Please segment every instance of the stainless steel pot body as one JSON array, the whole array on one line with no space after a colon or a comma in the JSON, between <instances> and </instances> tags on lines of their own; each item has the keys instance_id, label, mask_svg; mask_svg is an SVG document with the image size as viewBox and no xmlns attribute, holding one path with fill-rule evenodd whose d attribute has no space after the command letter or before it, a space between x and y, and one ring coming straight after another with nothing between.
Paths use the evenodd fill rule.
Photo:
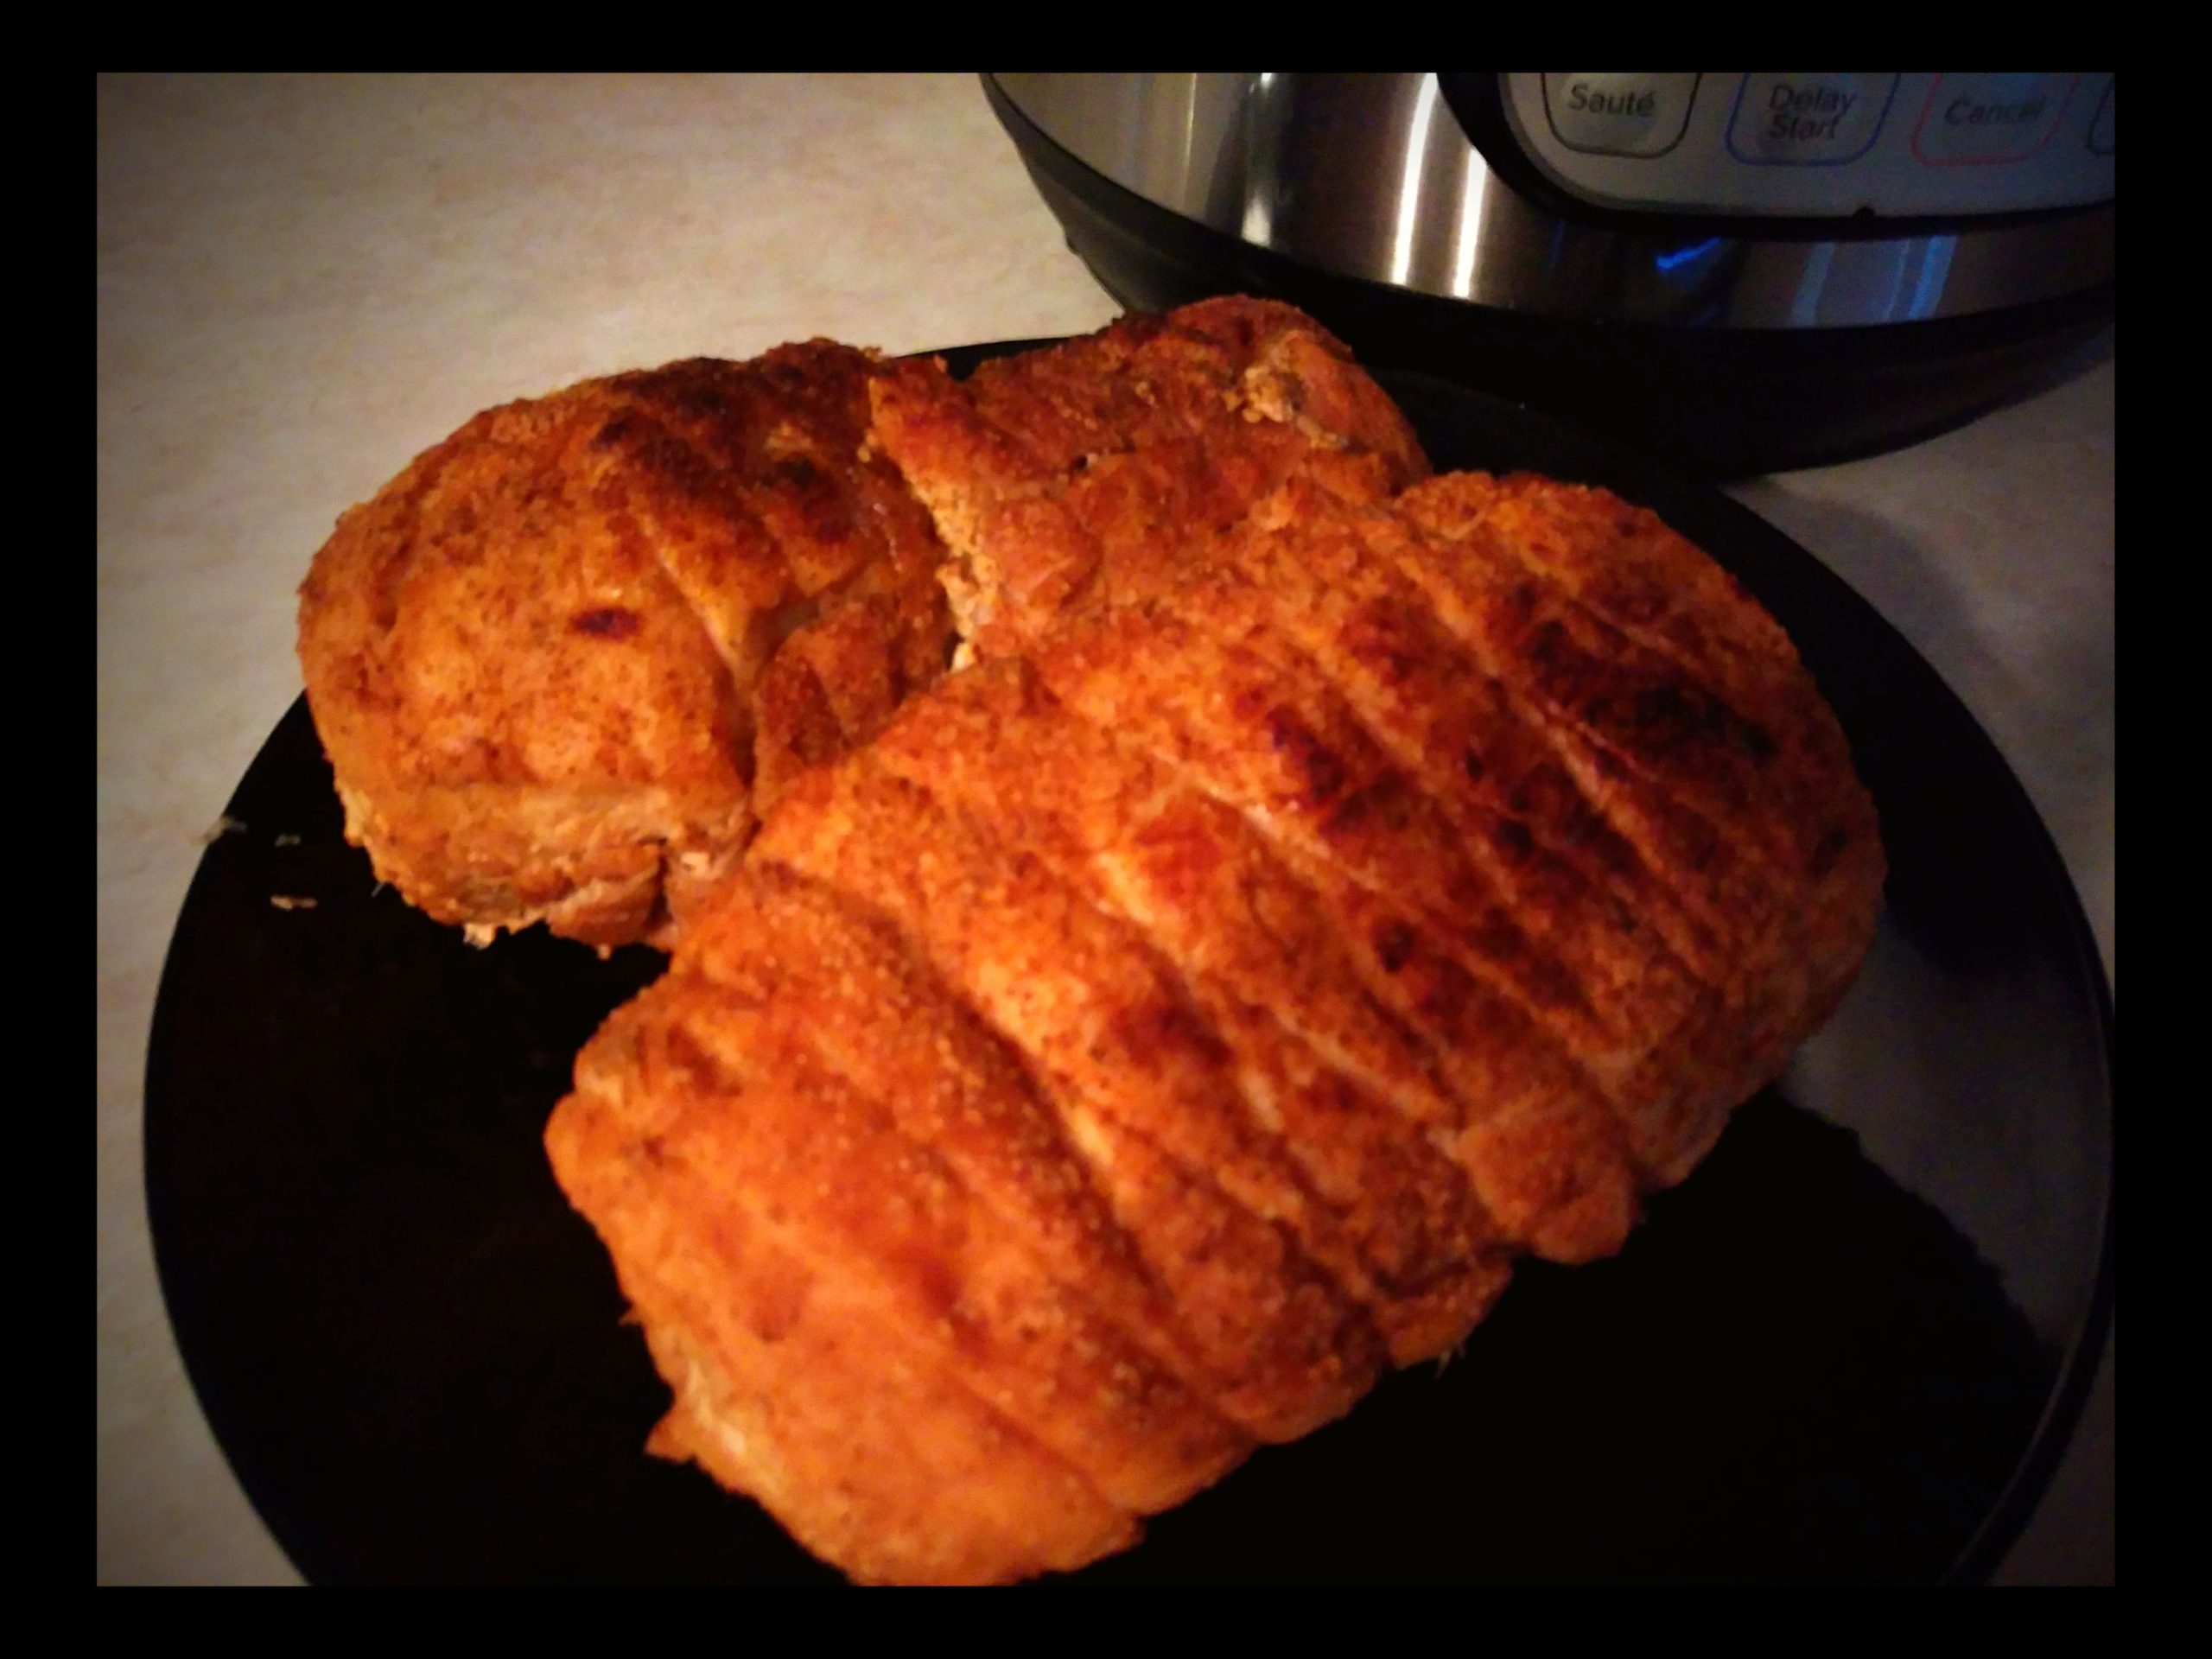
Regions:
<instances>
[{"instance_id":1,"label":"stainless steel pot body","mask_svg":"<svg viewBox=\"0 0 2212 1659\"><path fill-rule=\"evenodd\" d=\"M1160 208L1319 270L1522 314L1585 321L1748 328L1863 327L1975 315L2082 292L2113 279L2110 75L2012 77L1694 75L1179 74L997 74L995 86L1044 134L1103 177ZM1688 82L1681 130L1661 155L1615 155L1573 148L1560 139L1550 111L1571 121L1589 80L1615 85ZM2044 102L2036 153L2008 162L1923 160L1924 130L1966 96L1960 84L1996 79ZM1742 158L1773 124L1770 104L1824 93L1840 101L1881 98L1881 120L1860 115L1847 161L1770 162Z\"/></svg>"}]
</instances>

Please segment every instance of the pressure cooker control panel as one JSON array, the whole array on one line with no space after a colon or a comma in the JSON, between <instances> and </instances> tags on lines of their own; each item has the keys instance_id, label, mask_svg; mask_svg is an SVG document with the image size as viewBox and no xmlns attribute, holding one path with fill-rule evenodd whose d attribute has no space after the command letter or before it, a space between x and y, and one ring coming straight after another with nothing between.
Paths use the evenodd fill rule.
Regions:
<instances>
[{"instance_id":1,"label":"pressure cooker control panel","mask_svg":"<svg viewBox=\"0 0 2212 1659\"><path fill-rule=\"evenodd\" d=\"M1559 188L1591 204L1612 208L1795 217L1961 215L2078 207L2114 197L2114 77L2113 73L1505 73L1501 89L1510 129L1535 162Z\"/></svg>"}]
</instances>

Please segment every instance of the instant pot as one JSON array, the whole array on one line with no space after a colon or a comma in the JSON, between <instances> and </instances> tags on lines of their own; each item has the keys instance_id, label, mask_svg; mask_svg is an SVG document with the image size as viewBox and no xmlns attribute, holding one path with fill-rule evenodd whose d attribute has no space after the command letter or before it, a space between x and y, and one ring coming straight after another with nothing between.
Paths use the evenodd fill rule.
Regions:
<instances>
[{"instance_id":1,"label":"instant pot","mask_svg":"<svg viewBox=\"0 0 2212 1659\"><path fill-rule=\"evenodd\" d=\"M2037 386L2095 348L2113 313L2115 101L2113 73L993 74L982 78L992 104L1076 251L1125 306L1154 311L1228 290L1272 295L1309 309L1374 365L1433 372L1563 415L1707 474L1727 476L1844 459L1913 442Z\"/></svg>"}]
</instances>

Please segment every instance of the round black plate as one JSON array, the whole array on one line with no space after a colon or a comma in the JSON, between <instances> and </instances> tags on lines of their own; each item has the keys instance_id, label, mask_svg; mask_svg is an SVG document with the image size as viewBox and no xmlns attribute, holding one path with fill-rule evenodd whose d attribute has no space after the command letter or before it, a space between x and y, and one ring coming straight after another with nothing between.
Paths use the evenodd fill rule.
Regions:
<instances>
[{"instance_id":1,"label":"round black plate","mask_svg":"<svg viewBox=\"0 0 2212 1659\"><path fill-rule=\"evenodd\" d=\"M1385 376L1441 467L1526 468L1605 485L1655 509L1732 570L1788 628L1841 718L1880 810L1893 869L1880 938L1846 1007L1612 1262L1569 1271L1530 1265L1454 1363L1395 1376L1346 1420L1292 1446L1268 1450L1086 1580L1239 1582L1926 1580L1986 1573L2016 1534L2063 1447L2101 1341L2109 1301L2110 1011L2102 975L2063 868L2015 779L1955 697L1879 616L1801 549L1724 497L1519 408L1418 376ZM607 960L537 931L477 951L376 887L365 856L344 844L328 769L298 703L247 773L187 899L163 976L149 1053L144 1151L151 1230L171 1319L198 1395L247 1493L305 1576L315 1581L800 1581L832 1580L754 1506L640 1449L665 1400L595 1238L552 1182L538 1139L579 1046L662 962L640 948Z\"/></svg>"}]
</instances>

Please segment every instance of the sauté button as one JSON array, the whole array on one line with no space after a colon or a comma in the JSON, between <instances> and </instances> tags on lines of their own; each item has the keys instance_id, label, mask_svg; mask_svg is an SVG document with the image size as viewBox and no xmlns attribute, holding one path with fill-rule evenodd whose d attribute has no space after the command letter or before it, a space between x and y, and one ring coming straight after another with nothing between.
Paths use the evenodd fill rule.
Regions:
<instances>
[{"instance_id":1,"label":"saut\u00e9 button","mask_svg":"<svg viewBox=\"0 0 2212 1659\"><path fill-rule=\"evenodd\" d=\"M1701 76L1693 73L1547 73L1542 78L1547 113L1554 136L1568 148L1588 153L1642 157L1657 156L1674 148L1683 134Z\"/></svg>"},{"instance_id":2,"label":"saut\u00e9 button","mask_svg":"<svg viewBox=\"0 0 2212 1659\"><path fill-rule=\"evenodd\" d=\"M1872 146L1885 119L1899 77L1894 73L1747 73L1728 130L1728 147L1738 160L1758 164L1801 165L1835 164L1855 160Z\"/></svg>"}]
</instances>

